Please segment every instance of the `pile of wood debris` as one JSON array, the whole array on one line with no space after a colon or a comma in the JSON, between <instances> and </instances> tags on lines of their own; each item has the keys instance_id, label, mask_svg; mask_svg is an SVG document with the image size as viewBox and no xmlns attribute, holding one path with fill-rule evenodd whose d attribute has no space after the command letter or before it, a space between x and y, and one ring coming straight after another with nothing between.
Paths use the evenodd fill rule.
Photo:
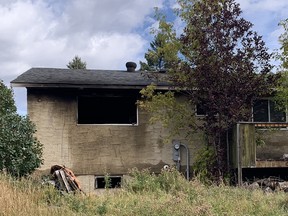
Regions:
<instances>
[{"instance_id":1,"label":"pile of wood debris","mask_svg":"<svg viewBox=\"0 0 288 216\"><path fill-rule=\"evenodd\" d=\"M255 181L251 183L247 182L243 183L243 185L245 188L252 189L261 189L265 192L276 192L281 191L288 192L288 181L285 181L277 177L274 177L272 176L267 178L256 180Z\"/></svg>"},{"instance_id":2,"label":"pile of wood debris","mask_svg":"<svg viewBox=\"0 0 288 216\"><path fill-rule=\"evenodd\" d=\"M51 177L52 179L48 182L54 185L59 191L64 192L70 193L73 192L83 192L81 189L80 183L79 181L71 170L64 166L58 165L53 165L50 170Z\"/></svg>"}]
</instances>

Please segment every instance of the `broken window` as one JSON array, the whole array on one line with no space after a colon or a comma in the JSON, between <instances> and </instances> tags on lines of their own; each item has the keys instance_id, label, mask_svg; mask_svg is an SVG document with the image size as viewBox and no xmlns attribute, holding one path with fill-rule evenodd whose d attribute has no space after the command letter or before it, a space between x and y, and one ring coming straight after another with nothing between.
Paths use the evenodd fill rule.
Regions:
<instances>
[{"instance_id":1,"label":"broken window","mask_svg":"<svg viewBox=\"0 0 288 216\"><path fill-rule=\"evenodd\" d=\"M109 177L101 176L96 176L95 179L95 189L113 188L119 188L121 187L122 177L120 176L107 176Z\"/></svg>"},{"instance_id":2,"label":"broken window","mask_svg":"<svg viewBox=\"0 0 288 216\"><path fill-rule=\"evenodd\" d=\"M277 108L275 102L271 101L273 100L266 99L263 99L255 101L253 108L253 121L256 122L286 122L286 113L278 109Z\"/></svg>"},{"instance_id":3,"label":"broken window","mask_svg":"<svg viewBox=\"0 0 288 216\"><path fill-rule=\"evenodd\" d=\"M78 96L78 124L137 124L137 106L136 102L137 100L136 96L124 95L115 95L111 94L109 95L87 96Z\"/></svg>"}]
</instances>

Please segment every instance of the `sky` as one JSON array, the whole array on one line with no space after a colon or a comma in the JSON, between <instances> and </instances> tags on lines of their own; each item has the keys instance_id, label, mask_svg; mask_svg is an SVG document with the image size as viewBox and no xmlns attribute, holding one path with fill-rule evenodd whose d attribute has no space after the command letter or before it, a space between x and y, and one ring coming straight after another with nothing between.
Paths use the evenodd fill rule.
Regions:
<instances>
[{"instance_id":1,"label":"sky","mask_svg":"<svg viewBox=\"0 0 288 216\"><path fill-rule=\"evenodd\" d=\"M144 55L147 50L152 39L150 32L151 27L157 26L157 21L154 16L154 8L158 7L168 13L177 6L175 0L0 0L0 78L9 87L10 82L22 73L33 67L67 68L67 64L76 54L87 63L87 69L100 69L125 70L125 62L134 60L139 66L139 61L144 59ZM278 25L279 21L288 18L288 0L237 0L243 12L242 17L254 24L253 29L263 36L264 41L271 52L279 48L278 38L281 33L281 29ZM19 114L23 115L27 114L26 101L26 88L13 88L16 103Z\"/></svg>"}]
</instances>

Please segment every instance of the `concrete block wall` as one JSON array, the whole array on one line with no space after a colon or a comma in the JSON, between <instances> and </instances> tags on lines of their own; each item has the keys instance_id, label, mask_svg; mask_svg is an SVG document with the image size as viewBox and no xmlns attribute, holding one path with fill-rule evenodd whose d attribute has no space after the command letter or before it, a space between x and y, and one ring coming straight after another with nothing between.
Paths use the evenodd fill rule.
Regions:
<instances>
[{"instance_id":1,"label":"concrete block wall","mask_svg":"<svg viewBox=\"0 0 288 216\"><path fill-rule=\"evenodd\" d=\"M141 168L151 167L157 169L162 168L165 163L172 164L172 140L168 145L164 140L168 132L159 124L149 124L149 115L139 110L138 125L81 125L77 124L77 97L72 94L50 93L46 91L28 91L28 112L31 119L36 124L37 130L36 136L44 145L44 163L43 168L49 168L54 164L63 164L73 169L75 173L84 174L84 175L97 172L104 174L108 172L118 174L127 172L127 169L137 166Z\"/></svg>"},{"instance_id":2,"label":"concrete block wall","mask_svg":"<svg viewBox=\"0 0 288 216\"><path fill-rule=\"evenodd\" d=\"M108 174L113 175L124 175L128 173L130 169L136 167L139 169L149 168L152 172L159 173L165 164L173 165L172 154L172 140L165 143L167 132L160 124L150 124L148 114L138 109L138 125L83 125L77 124L77 98L75 93L56 91L28 89L28 113L32 121L36 124L37 130L36 136L44 146L43 154L44 162L42 170L49 169L53 165L57 164L64 165L69 168L83 181L83 186L87 192L94 189L94 184L95 176L100 176ZM195 149L199 148L201 137L195 135L195 145L189 145L192 164L195 154ZM183 165L185 165L186 157L185 152L183 152Z\"/></svg>"},{"instance_id":3,"label":"concrete block wall","mask_svg":"<svg viewBox=\"0 0 288 216\"><path fill-rule=\"evenodd\" d=\"M68 141L69 136L68 132L68 128L66 122L71 121L70 108L75 102L74 98L63 97L55 97L47 96L42 94L30 95L28 92L28 114L30 118L36 125L37 130L36 135L37 137L44 146L43 152L44 164L41 169L50 169L51 166L57 164L62 164L68 167L72 165L71 164Z\"/></svg>"},{"instance_id":4,"label":"concrete block wall","mask_svg":"<svg viewBox=\"0 0 288 216\"><path fill-rule=\"evenodd\" d=\"M93 175L78 175L77 178L80 182L81 189L87 194L94 194L95 192L94 186L95 184L95 176Z\"/></svg>"}]
</instances>

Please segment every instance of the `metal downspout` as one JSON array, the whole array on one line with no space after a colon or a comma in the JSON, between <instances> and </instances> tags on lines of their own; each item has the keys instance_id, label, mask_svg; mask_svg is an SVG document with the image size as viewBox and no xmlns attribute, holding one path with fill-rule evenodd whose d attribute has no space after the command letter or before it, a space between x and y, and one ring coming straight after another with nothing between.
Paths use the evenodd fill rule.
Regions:
<instances>
[{"instance_id":1,"label":"metal downspout","mask_svg":"<svg viewBox=\"0 0 288 216\"><path fill-rule=\"evenodd\" d=\"M190 156L189 149L186 144L181 144L183 143L179 144L182 145L186 150L186 176L187 180L190 180Z\"/></svg>"}]
</instances>

